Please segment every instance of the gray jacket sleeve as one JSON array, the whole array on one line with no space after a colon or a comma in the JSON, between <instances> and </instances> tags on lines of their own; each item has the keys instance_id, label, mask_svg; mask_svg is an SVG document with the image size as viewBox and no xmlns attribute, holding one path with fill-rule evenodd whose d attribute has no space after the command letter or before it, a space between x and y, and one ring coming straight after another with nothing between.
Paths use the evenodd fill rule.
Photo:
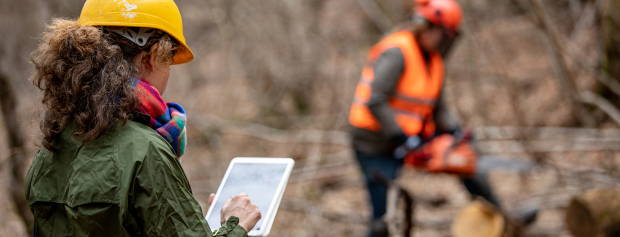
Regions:
<instances>
[{"instance_id":1,"label":"gray jacket sleeve","mask_svg":"<svg viewBox=\"0 0 620 237\"><path fill-rule=\"evenodd\" d=\"M396 122L394 118L394 112L389 105L389 100L395 93L396 87L405 68L404 56L399 48L390 48L381 54L374 65L374 80L372 83L372 92L367 105L374 117L378 120L382 127L381 132L387 137L391 139L401 139L406 137L402 130Z\"/></svg>"},{"instance_id":2,"label":"gray jacket sleeve","mask_svg":"<svg viewBox=\"0 0 620 237\"><path fill-rule=\"evenodd\" d=\"M436 133L440 134L445 133L454 133L460 126L458 121L450 112L448 108L445 103L445 100L443 94L443 88L436 105L433 116L436 127Z\"/></svg>"}]
</instances>

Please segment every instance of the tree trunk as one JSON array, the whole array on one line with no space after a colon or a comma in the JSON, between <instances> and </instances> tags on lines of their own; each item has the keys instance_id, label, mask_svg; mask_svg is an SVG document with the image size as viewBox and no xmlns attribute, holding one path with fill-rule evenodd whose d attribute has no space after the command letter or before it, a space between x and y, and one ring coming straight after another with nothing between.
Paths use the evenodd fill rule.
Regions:
<instances>
[{"instance_id":1,"label":"tree trunk","mask_svg":"<svg viewBox=\"0 0 620 237\"><path fill-rule=\"evenodd\" d=\"M603 6L597 6L596 16L597 22L596 26L597 28L597 41L599 53L599 62L596 69L598 74L597 78L601 83L594 91L612 103L615 107L620 108L620 33L620 0L608 0L601 4Z\"/></svg>"},{"instance_id":2,"label":"tree trunk","mask_svg":"<svg viewBox=\"0 0 620 237\"><path fill-rule=\"evenodd\" d=\"M16 110L17 101L8 79L4 74L0 74L0 105L6 130L7 130L8 142L10 154L8 161L9 167L9 173L8 178L9 190L15 209L21 218L29 232L32 230L33 217L29 207L29 204L25 198L25 178L24 169L26 157L25 140L23 133L20 126L20 121L17 117Z\"/></svg>"},{"instance_id":3,"label":"tree trunk","mask_svg":"<svg viewBox=\"0 0 620 237\"><path fill-rule=\"evenodd\" d=\"M568 101L574 115L581 123L584 127L595 127L596 123L595 119L590 115L588 111L581 102L578 92L573 73L569 70L568 65L562 54L567 51L563 47L558 34L549 17L541 0L529 0L531 6L539 27L543 32L548 45L547 49L550 55L550 58L554 65L554 70L559 81L561 92Z\"/></svg>"},{"instance_id":4,"label":"tree trunk","mask_svg":"<svg viewBox=\"0 0 620 237\"><path fill-rule=\"evenodd\" d=\"M592 190L579 197L574 198L571 202L566 211L566 225L572 234L577 237L605 237L620 236L620 189L614 189L610 190Z\"/></svg>"},{"instance_id":5,"label":"tree trunk","mask_svg":"<svg viewBox=\"0 0 620 237\"><path fill-rule=\"evenodd\" d=\"M620 78L620 7L620 0L609 0L602 20L602 32L604 48L603 71L613 78Z\"/></svg>"}]
</instances>

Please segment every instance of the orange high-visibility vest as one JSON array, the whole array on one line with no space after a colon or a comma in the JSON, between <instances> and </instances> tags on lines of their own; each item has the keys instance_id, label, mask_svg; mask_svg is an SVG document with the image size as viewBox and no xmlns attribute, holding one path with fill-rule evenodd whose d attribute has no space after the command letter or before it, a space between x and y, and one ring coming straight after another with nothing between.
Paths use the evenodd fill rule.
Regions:
<instances>
[{"instance_id":1,"label":"orange high-visibility vest","mask_svg":"<svg viewBox=\"0 0 620 237\"><path fill-rule=\"evenodd\" d=\"M440 55L436 52L432 53L427 68L424 58L412 32L404 30L390 35L372 47L368 55L367 63L362 72L361 79L356 89L354 102L351 108L349 119L350 124L356 127L377 132L381 130L381 125L372 114L366 105L370 98L372 91L371 85L375 78L373 68L376 61L383 52L391 48L398 47L403 53L405 64L404 70L398 83L393 97L388 101L395 113L394 118L406 136L419 135L423 130L426 137L434 133L435 125L431 118L442 87L444 74L443 61Z\"/></svg>"}]
</instances>

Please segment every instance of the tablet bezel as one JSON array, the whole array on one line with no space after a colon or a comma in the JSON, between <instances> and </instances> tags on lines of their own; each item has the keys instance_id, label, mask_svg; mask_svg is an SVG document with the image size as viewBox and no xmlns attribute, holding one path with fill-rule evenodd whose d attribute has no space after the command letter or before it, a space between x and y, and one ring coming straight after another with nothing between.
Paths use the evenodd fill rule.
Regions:
<instances>
[{"instance_id":1,"label":"tablet bezel","mask_svg":"<svg viewBox=\"0 0 620 237\"><path fill-rule=\"evenodd\" d=\"M248 236L267 236L269 233L286 186L294 165L294 160L290 158L277 158L255 157L236 157L231 161L223 178L219 186L212 204L216 203L220 197L219 196L228 178L233 166L238 163L253 163L251 164L267 163L286 164L287 166L283 175L283 178L281 179L273 199L271 202L270 206L266 213L261 213L263 221L260 227L260 230L256 230L252 229L248 234ZM205 217L207 221L212 213L215 205L211 205Z\"/></svg>"}]
</instances>

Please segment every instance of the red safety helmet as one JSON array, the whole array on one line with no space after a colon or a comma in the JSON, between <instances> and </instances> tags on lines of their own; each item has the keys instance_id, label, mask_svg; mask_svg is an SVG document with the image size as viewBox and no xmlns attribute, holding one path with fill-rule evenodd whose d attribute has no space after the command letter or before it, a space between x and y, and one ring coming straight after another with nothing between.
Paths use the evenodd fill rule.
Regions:
<instances>
[{"instance_id":1,"label":"red safety helmet","mask_svg":"<svg viewBox=\"0 0 620 237\"><path fill-rule=\"evenodd\" d=\"M463 14L459 4L454 0L415 0L415 16L418 16L424 18L433 24L442 26L452 31L457 32L459 27L462 20Z\"/></svg>"}]
</instances>

